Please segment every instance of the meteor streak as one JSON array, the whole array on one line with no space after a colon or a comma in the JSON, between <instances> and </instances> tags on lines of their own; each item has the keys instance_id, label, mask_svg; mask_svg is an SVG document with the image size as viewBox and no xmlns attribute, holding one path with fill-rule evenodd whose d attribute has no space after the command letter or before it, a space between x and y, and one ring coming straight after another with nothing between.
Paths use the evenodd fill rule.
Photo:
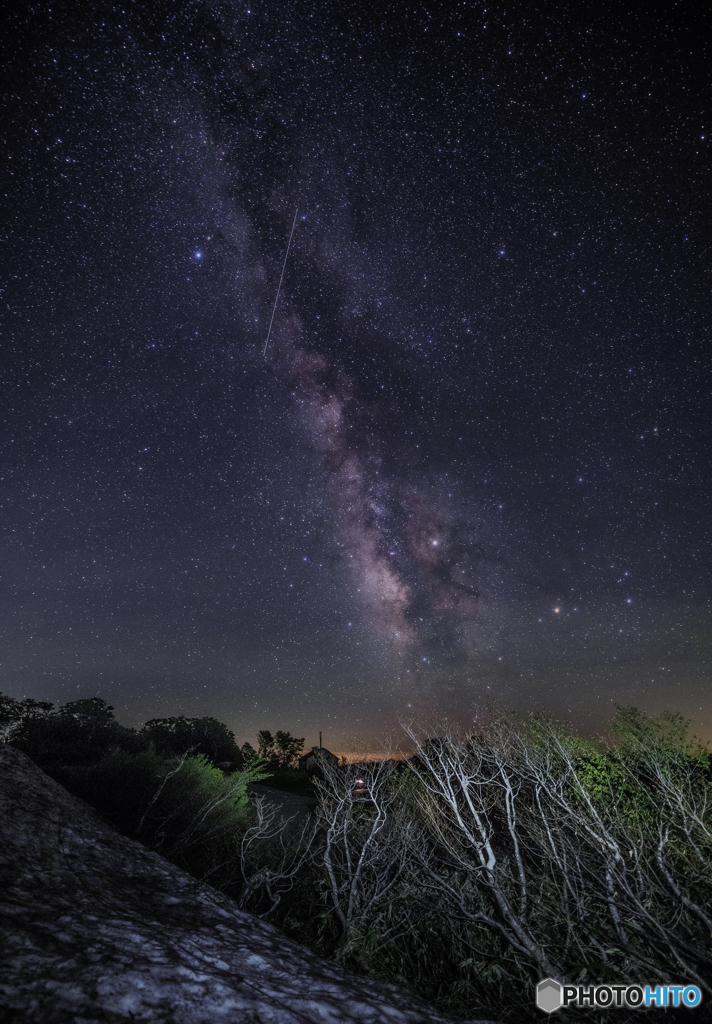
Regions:
<instances>
[{"instance_id":1,"label":"meteor streak","mask_svg":"<svg viewBox=\"0 0 712 1024\"><path fill-rule=\"evenodd\" d=\"M295 211L294 218L286 251L280 279L276 295L271 319L265 344L263 351L263 356L265 358L270 336L275 313L280 292L288 255L297 218L298 208Z\"/></svg>"}]
</instances>

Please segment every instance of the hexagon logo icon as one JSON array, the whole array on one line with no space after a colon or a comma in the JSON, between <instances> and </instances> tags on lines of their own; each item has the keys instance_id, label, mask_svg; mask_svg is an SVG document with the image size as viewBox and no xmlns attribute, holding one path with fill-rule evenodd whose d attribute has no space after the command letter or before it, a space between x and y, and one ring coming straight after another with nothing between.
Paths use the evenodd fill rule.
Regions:
<instances>
[{"instance_id":1,"label":"hexagon logo icon","mask_svg":"<svg viewBox=\"0 0 712 1024\"><path fill-rule=\"evenodd\" d=\"M542 1010L550 1014L561 1007L561 986L558 982L551 978L547 978L537 984L536 993L536 1004Z\"/></svg>"}]
</instances>

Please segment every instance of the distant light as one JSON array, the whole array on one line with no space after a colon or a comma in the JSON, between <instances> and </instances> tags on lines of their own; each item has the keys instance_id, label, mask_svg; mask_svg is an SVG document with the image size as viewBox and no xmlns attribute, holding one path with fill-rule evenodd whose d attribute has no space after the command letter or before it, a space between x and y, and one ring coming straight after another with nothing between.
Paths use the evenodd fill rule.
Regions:
<instances>
[{"instance_id":1,"label":"distant light","mask_svg":"<svg viewBox=\"0 0 712 1024\"><path fill-rule=\"evenodd\" d=\"M196 251L194 254L194 258L198 260L202 259L203 255L202 251Z\"/></svg>"},{"instance_id":2,"label":"distant light","mask_svg":"<svg viewBox=\"0 0 712 1024\"><path fill-rule=\"evenodd\" d=\"M560 612L560 608L558 607L556 607L552 610L555 611L553 612L558 614Z\"/></svg>"}]
</instances>

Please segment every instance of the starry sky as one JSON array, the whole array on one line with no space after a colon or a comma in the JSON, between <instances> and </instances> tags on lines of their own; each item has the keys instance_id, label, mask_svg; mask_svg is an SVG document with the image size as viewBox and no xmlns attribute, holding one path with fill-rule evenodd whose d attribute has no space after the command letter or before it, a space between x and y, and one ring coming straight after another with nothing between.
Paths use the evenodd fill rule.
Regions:
<instances>
[{"instance_id":1,"label":"starry sky","mask_svg":"<svg viewBox=\"0 0 712 1024\"><path fill-rule=\"evenodd\" d=\"M619 703L682 712L712 739L710 608L710 143L710 26L686 3L630 11L612 3L322 3L306 0L94 4L83 1L18 7L3 36L0 546L0 690L57 702L100 694L128 725L159 715L215 715L247 740L260 728L283 728L340 750L371 746L402 719L467 718L488 700L563 716L585 730L599 730Z\"/></svg>"}]
</instances>

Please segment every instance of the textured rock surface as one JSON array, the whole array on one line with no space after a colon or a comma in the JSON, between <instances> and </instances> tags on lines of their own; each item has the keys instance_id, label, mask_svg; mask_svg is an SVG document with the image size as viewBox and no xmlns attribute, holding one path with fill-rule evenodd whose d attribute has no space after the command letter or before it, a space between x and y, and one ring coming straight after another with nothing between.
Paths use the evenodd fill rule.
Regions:
<instances>
[{"instance_id":1,"label":"textured rock surface","mask_svg":"<svg viewBox=\"0 0 712 1024\"><path fill-rule=\"evenodd\" d=\"M372 1022L377 1024L437 1024L449 1020L402 989L358 977L314 956L272 927L239 910L230 900L105 825L91 809L52 780L19 752L0 743L0 1017L1 1021L74 1024L134 1022L287 1024Z\"/></svg>"}]
</instances>

